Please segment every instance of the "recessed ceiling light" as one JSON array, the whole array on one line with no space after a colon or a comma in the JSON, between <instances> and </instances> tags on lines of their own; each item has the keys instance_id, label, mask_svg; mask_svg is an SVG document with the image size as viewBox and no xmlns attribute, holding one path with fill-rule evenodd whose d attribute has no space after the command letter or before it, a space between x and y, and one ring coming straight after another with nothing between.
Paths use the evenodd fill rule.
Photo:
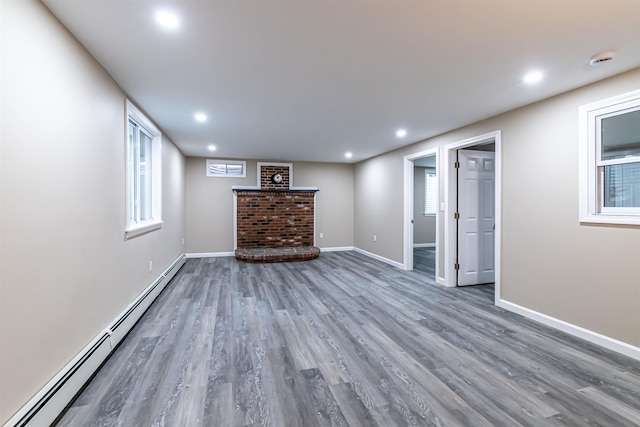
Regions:
<instances>
[{"instance_id":1,"label":"recessed ceiling light","mask_svg":"<svg viewBox=\"0 0 640 427\"><path fill-rule=\"evenodd\" d=\"M396 131L396 136L400 138L406 137L407 133L406 129L400 129Z\"/></svg>"},{"instance_id":2,"label":"recessed ceiling light","mask_svg":"<svg viewBox=\"0 0 640 427\"><path fill-rule=\"evenodd\" d=\"M207 121L207 116L203 113L196 113L195 116L195 120L202 123Z\"/></svg>"},{"instance_id":3,"label":"recessed ceiling light","mask_svg":"<svg viewBox=\"0 0 640 427\"><path fill-rule=\"evenodd\" d=\"M158 11L155 15L156 22L162 27L167 29L171 29L171 30L179 28L179 20L177 15L171 12L167 11Z\"/></svg>"},{"instance_id":4,"label":"recessed ceiling light","mask_svg":"<svg viewBox=\"0 0 640 427\"><path fill-rule=\"evenodd\" d=\"M216 146L214 145L209 145L208 148L209 151L214 151L216 150Z\"/></svg>"},{"instance_id":5,"label":"recessed ceiling light","mask_svg":"<svg viewBox=\"0 0 640 427\"><path fill-rule=\"evenodd\" d=\"M346 152L345 155L346 158L352 158L353 154L350 152Z\"/></svg>"},{"instance_id":6,"label":"recessed ceiling light","mask_svg":"<svg viewBox=\"0 0 640 427\"><path fill-rule=\"evenodd\" d=\"M543 77L543 73L539 71L532 71L528 73L523 77L524 84L525 83L530 85L535 84L541 81Z\"/></svg>"}]
</instances>

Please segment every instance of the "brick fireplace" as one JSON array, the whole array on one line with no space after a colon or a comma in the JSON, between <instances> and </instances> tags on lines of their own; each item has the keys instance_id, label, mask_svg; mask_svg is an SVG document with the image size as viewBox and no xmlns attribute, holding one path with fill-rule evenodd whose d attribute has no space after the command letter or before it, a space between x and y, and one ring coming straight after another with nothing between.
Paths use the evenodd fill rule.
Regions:
<instances>
[{"instance_id":1,"label":"brick fireplace","mask_svg":"<svg viewBox=\"0 0 640 427\"><path fill-rule=\"evenodd\" d=\"M276 262L310 260L319 257L319 249L314 246L315 230L315 203L317 188L300 188L292 187L292 166L288 164L258 163L258 187L234 187L236 208L236 258L250 262Z\"/></svg>"}]
</instances>

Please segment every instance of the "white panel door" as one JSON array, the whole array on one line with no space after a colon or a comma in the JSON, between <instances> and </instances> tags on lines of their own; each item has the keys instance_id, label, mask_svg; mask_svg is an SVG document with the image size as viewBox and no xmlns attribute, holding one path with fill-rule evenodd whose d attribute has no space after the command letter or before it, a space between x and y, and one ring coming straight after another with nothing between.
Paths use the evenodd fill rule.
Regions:
<instances>
[{"instance_id":1,"label":"white panel door","mask_svg":"<svg viewBox=\"0 0 640 427\"><path fill-rule=\"evenodd\" d=\"M458 286L474 285L495 282L494 260L495 198L495 153L491 152L470 150L458 150L458 160L460 164L458 171L458 211L460 215L458 222Z\"/></svg>"}]
</instances>

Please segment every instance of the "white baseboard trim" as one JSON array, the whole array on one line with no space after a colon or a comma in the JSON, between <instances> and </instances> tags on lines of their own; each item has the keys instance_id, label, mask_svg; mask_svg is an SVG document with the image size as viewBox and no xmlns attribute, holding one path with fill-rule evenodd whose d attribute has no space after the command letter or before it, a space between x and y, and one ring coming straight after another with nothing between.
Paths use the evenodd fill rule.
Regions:
<instances>
[{"instance_id":1,"label":"white baseboard trim","mask_svg":"<svg viewBox=\"0 0 640 427\"><path fill-rule=\"evenodd\" d=\"M334 247L320 248L320 251L323 252L327 252L346 251L353 251L355 248L353 246L350 246L346 247Z\"/></svg>"},{"instance_id":2,"label":"white baseboard trim","mask_svg":"<svg viewBox=\"0 0 640 427\"><path fill-rule=\"evenodd\" d=\"M412 246L415 248L435 248L436 244L434 243L416 243Z\"/></svg>"},{"instance_id":3,"label":"white baseboard trim","mask_svg":"<svg viewBox=\"0 0 640 427\"><path fill-rule=\"evenodd\" d=\"M185 254L185 255L187 259L198 258L222 257L231 257L235 256L235 252L212 252L208 253L189 253Z\"/></svg>"},{"instance_id":4,"label":"white baseboard trim","mask_svg":"<svg viewBox=\"0 0 640 427\"><path fill-rule=\"evenodd\" d=\"M443 277L436 277L436 280L435 280L437 284L445 286L448 286L447 283L446 279Z\"/></svg>"},{"instance_id":5,"label":"white baseboard trim","mask_svg":"<svg viewBox=\"0 0 640 427\"><path fill-rule=\"evenodd\" d=\"M65 366L43 387L11 418L5 423L3 427L21 427L25 426L34 427L46 425L51 425L107 358L151 304L170 280L184 264L185 257L182 253L170 266L143 291L102 331Z\"/></svg>"},{"instance_id":6,"label":"white baseboard trim","mask_svg":"<svg viewBox=\"0 0 640 427\"><path fill-rule=\"evenodd\" d=\"M632 358L640 361L640 348L584 328L532 310L504 300L497 300L496 305L509 311L516 313L545 325L562 331L577 337Z\"/></svg>"},{"instance_id":7,"label":"white baseboard trim","mask_svg":"<svg viewBox=\"0 0 640 427\"><path fill-rule=\"evenodd\" d=\"M377 260L391 265L397 268L404 270L404 264L389 259L373 253L367 251L356 247L352 248L356 252L372 258Z\"/></svg>"}]
</instances>

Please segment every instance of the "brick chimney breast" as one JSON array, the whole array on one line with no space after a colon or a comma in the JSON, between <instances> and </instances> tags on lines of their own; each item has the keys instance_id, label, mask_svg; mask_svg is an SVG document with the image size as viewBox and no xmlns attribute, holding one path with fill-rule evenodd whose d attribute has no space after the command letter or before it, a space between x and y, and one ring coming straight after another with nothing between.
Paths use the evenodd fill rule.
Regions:
<instances>
[{"instance_id":1,"label":"brick chimney breast","mask_svg":"<svg viewBox=\"0 0 640 427\"><path fill-rule=\"evenodd\" d=\"M263 190L287 190L291 188L290 181L291 183L290 176L291 166L275 165L260 165L260 188ZM282 177L282 181L279 183L274 182L272 178L278 174Z\"/></svg>"},{"instance_id":2,"label":"brick chimney breast","mask_svg":"<svg viewBox=\"0 0 640 427\"><path fill-rule=\"evenodd\" d=\"M320 251L314 246L315 230L315 194L318 190L314 187L295 188L292 184L292 164L280 163L266 163L258 162L258 187L233 187L236 194L236 239L237 243L236 256L251 262L264 262L292 260L306 260L316 258Z\"/></svg>"}]
</instances>

